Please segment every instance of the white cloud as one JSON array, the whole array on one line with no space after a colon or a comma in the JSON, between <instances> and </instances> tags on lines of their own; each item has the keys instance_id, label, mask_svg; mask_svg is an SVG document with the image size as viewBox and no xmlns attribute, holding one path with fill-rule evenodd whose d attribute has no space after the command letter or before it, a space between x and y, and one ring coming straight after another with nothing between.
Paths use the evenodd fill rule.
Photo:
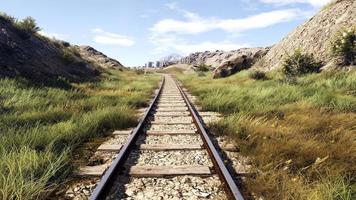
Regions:
<instances>
[{"instance_id":1,"label":"white cloud","mask_svg":"<svg viewBox=\"0 0 356 200\"><path fill-rule=\"evenodd\" d=\"M207 18L203 18L194 13L186 11L178 10L184 13L184 17L188 19L183 21L184 20L164 19L159 21L150 28L151 31L163 34L164 33L194 34L202 33L214 30L221 30L231 32L239 32L247 30L267 27L276 24L293 20L303 15L303 12L298 9L281 9L283 10L278 10L267 12L262 13L244 18L238 19L225 19ZM174 9L179 9L177 8L174 7Z\"/></svg>"},{"instance_id":2,"label":"white cloud","mask_svg":"<svg viewBox=\"0 0 356 200\"><path fill-rule=\"evenodd\" d=\"M65 34L54 33L50 33L43 31L39 31L40 34L47 37L52 38L60 39L61 40L65 40L69 38L69 36Z\"/></svg>"},{"instance_id":3,"label":"white cloud","mask_svg":"<svg viewBox=\"0 0 356 200\"><path fill-rule=\"evenodd\" d=\"M114 33L107 32L99 28L96 28L91 30L91 32L95 34L93 38L94 42L101 44L111 45L126 46L131 46L135 44L135 42L133 38L127 36L121 35Z\"/></svg>"},{"instance_id":4,"label":"white cloud","mask_svg":"<svg viewBox=\"0 0 356 200\"><path fill-rule=\"evenodd\" d=\"M156 55L164 55L170 52L175 52L186 55L190 53L199 51L232 50L251 46L247 43L232 42L234 41L230 40L245 31L255 29L268 27L280 23L287 22L303 17L301 18L306 18L306 12L296 9L282 9L261 13L243 18L222 19L214 17L202 17L195 13L179 8L177 3L166 4L167 8L179 13L183 16L183 20L171 19L169 18L160 20L149 29L151 32L150 42L155 46L152 53ZM226 32L226 35L231 37L225 37L226 39L219 40L217 41L207 40L199 42L193 42L189 37L183 35L195 35L209 32L215 30L220 30Z\"/></svg>"},{"instance_id":5,"label":"white cloud","mask_svg":"<svg viewBox=\"0 0 356 200\"><path fill-rule=\"evenodd\" d=\"M327 4L328 3L332 1L333 0L260 0L261 2L270 4L283 5L299 3L304 3L309 4L315 7L320 7Z\"/></svg>"},{"instance_id":6,"label":"white cloud","mask_svg":"<svg viewBox=\"0 0 356 200\"><path fill-rule=\"evenodd\" d=\"M187 40L180 38L173 34L153 34L150 39L151 43L156 47L152 52L153 54L160 55L164 55L168 52L178 52L179 54L186 55L193 52L204 51L227 50L225 51L238 49L243 47L247 47L250 45L246 44L240 44L234 43L228 40L224 41L219 41L215 42L209 41L205 41L198 43L193 43Z\"/></svg>"}]
</instances>

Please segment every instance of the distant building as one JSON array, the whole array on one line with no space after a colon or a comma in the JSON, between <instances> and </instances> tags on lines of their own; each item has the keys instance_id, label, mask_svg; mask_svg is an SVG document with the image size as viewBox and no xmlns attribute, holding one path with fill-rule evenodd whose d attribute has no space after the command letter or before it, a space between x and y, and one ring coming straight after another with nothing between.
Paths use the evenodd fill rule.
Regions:
<instances>
[{"instance_id":1,"label":"distant building","mask_svg":"<svg viewBox=\"0 0 356 200\"><path fill-rule=\"evenodd\" d=\"M153 68L154 66L154 62L151 62L151 61L147 63L147 67L149 68Z\"/></svg>"},{"instance_id":2,"label":"distant building","mask_svg":"<svg viewBox=\"0 0 356 200\"><path fill-rule=\"evenodd\" d=\"M155 66L157 68L161 67L161 62L160 61L156 61Z\"/></svg>"}]
</instances>

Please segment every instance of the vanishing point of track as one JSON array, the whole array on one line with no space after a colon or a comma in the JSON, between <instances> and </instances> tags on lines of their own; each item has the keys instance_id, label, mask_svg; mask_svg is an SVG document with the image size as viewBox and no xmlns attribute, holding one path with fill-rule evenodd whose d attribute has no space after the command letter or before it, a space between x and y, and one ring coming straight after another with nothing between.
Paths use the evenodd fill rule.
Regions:
<instances>
[{"instance_id":1,"label":"vanishing point of track","mask_svg":"<svg viewBox=\"0 0 356 200\"><path fill-rule=\"evenodd\" d=\"M186 175L195 176L208 176L217 175L224 188L227 198L232 199L237 199L242 200L243 198L231 175L225 166L224 163L209 137L198 115L198 113L178 83L170 75L165 75L163 80L157 93L137 127L133 130L126 143L121 149L114 161L102 177L99 183L93 192L90 198L92 200L97 200L106 199L111 191L116 189L114 185L118 178L118 176L123 174L128 177L173 177ZM133 166L125 170L125 163L134 149L143 149L157 151L165 151L184 150L186 151L200 149L206 149L213 166L189 165L191 166ZM142 136L153 135L162 137L165 135L197 135L203 141L203 145L193 144L147 144L137 145L138 137ZM195 130L188 129L170 130L145 130L146 125L159 124L164 126L177 125L175 124L195 126ZM157 121L155 117L179 117L184 117L190 119L187 121Z\"/></svg>"}]
</instances>

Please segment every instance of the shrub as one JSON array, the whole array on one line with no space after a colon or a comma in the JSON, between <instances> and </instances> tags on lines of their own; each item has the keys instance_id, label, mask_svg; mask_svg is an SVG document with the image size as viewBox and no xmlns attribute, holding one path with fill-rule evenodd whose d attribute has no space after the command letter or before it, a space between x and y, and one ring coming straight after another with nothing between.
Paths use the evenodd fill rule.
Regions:
<instances>
[{"instance_id":1,"label":"shrub","mask_svg":"<svg viewBox=\"0 0 356 200\"><path fill-rule=\"evenodd\" d=\"M32 34L37 32L41 30L42 29L38 27L35 21L36 20L31 17L28 17L26 18L21 21L17 23L17 27L26 32Z\"/></svg>"},{"instance_id":2,"label":"shrub","mask_svg":"<svg viewBox=\"0 0 356 200\"><path fill-rule=\"evenodd\" d=\"M7 13L0 12L0 18L1 18L10 23L15 23L16 19L15 18L11 16L6 14Z\"/></svg>"},{"instance_id":3,"label":"shrub","mask_svg":"<svg viewBox=\"0 0 356 200\"><path fill-rule=\"evenodd\" d=\"M356 56L356 27L353 27L349 29L343 29L337 32L332 42L331 43L331 51L333 55L341 58L342 59L342 63L348 65L353 65L355 64Z\"/></svg>"},{"instance_id":4,"label":"shrub","mask_svg":"<svg viewBox=\"0 0 356 200\"><path fill-rule=\"evenodd\" d=\"M195 71L205 72L209 71L210 66L203 64L198 65L194 66Z\"/></svg>"},{"instance_id":5,"label":"shrub","mask_svg":"<svg viewBox=\"0 0 356 200\"><path fill-rule=\"evenodd\" d=\"M69 50L69 49L65 48L64 47L62 57L63 61L67 64L70 64L74 62L75 60L73 53Z\"/></svg>"},{"instance_id":6,"label":"shrub","mask_svg":"<svg viewBox=\"0 0 356 200\"><path fill-rule=\"evenodd\" d=\"M315 61L315 60L312 54L304 54L300 49L296 49L292 55L288 55L284 60L282 69L283 73L288 77L293 77L293 76L305 74L315 72L319 72L319 71L321 67L322 66L320 62Z\"/></svg>"},{"instance_id":7,"label":"shrub","mask_svg":"<svg viewBox=\"0 0 356 200\"><path fill-rule=\"evenodd\" d=\"M267 78L266 73L261 71L254 71L250 73L249 76L251 79L258 80L266 80Z\"/></svg>"}]
</instances>

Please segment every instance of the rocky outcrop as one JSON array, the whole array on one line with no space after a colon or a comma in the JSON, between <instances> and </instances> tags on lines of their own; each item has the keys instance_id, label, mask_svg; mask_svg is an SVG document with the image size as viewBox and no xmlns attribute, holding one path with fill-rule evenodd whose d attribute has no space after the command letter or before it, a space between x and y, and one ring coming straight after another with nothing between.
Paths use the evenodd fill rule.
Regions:
<instances>
[{"instance_id":1,"label":"rocky outcrop","mask_svg":"<svg viewBox=\"0 0 356 200\"><path fill-rule=\"evenodd\" d=\"M242 70L250 68L253 64L261 58L268 52L268 48L246 48L244 49L240 49L236 51L235 52L232 57L233 57L224 62L213 71L213 78L220 78L229 76Z\"/></svg>"},{"instance_id":2,"label":"rocky outcrop","mask_svg":"<svg viewBox=\"0 0 356 200\"><path fill-rule=\"evenodd\" d=\"M93 62L101 67L105 69L111 68L112 69L124 69L125 67L118 61L114 59L110 58L101 52L97 50L92 47L88 46L75 46L75 47L78 51L81 57L89 61Z\"/></svg>"},{"instance_id":3,"label":"rocky outcrop","mask_svg":"<svg viewBox=\"0 0 356 200\"><path fill-rule=\"evenodd\" d=\"M0 77L15 77L19 76L32 79L44 83L51 82L61 77L70 80L76 81L95 76L99 74L98 70L90 66L87 62L71 51L69 44L67 42L65 46L57 41L55 43L54 41L39 35L31 33L24 36L24 32L14 26L14 23L0 16Z\"/></svg>"},{"instance_id":4,"label":"rocky outcrop","mask_svg":"<svg viewBox=\"0 0 356 200\"><path fill-rule=\"evenodd\" d=\"M295 49L300 48L304 53L313 54L316 60L320 61L327 65L333 60L330 51L330 42L336 32L341 29L339 28L356 26L356 0L339 0L331 3L306 22L298 27L279 42L278 44L274 45L266 55L255 67L266 71L280 68L285 56L293 53Z\"/></svg>"},{"instance_id":5,"label":"rocky outcrop","mask_svg":"<svg viewBox=\"0 0 356 200\"><path fill-rule=\"evenodd\" d=\"M210 51L200 52L193 53L188 56L181 59L179 63L198 66L201 65L207 65L210 69L214 70L214 78L226 77L235 73L243 69L246 69L250 67L258 60L266 54L269 48L243 48L238 50L228 51L223 51L219 50L211 52Z\"/></svg>"}]
</instances>

